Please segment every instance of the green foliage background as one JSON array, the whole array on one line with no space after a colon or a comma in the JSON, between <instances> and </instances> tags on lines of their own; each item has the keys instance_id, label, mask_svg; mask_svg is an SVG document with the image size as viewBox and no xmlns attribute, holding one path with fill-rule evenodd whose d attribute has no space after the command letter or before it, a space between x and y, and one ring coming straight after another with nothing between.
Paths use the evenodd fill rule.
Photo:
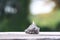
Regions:
<instances>
[{"instance_id":1,"label":"green foliage background","mask_svg":"<svg viewBox=\"0 0 60 40\"><path fill-rule=\"evenodd\" d=\"M28 8L29 0L20 0L22 5L22 9L20 13L19 14L15 14L8 18L8 20L5 16L3 20L0 19L0 32L9 32L16 31L14 32L23 31L31 24L29 20L28 21L28 16L29 12L28 14ZM54 30L52 30L48 28L41 28L41 31L60 31L60 22L59 22L56 29Z\"/></svg>"},{"instance_id":2,"label":"green foliage background","mask_svg":"<svg viewBox=\"0 0 60 40\"><path fill-rule=\"evenodd\" d=\"M12 16L7 19L5 15L2 21L0 18L0 30L1 32L12 31L23 31L28 27L29 23L28 19L27 18L28 13L27 12L27 7L28 3L27 5L27 0L20 0L22 7L22 9L20 13L12 15Z\"/></svg>"}]
</instances>

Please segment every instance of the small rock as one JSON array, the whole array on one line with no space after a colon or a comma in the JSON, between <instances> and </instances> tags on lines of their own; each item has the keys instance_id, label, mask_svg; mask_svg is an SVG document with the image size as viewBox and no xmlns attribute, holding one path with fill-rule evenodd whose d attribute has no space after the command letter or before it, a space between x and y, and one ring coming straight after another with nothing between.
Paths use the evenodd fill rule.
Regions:
<instances>
[{"instance_id":1,"label":"small rock","mask_svg":"<svg viewBox=\"0 0 60 40\"><path fill-rule=\"evenodd\" d=\"M34 22L25 30L25 33L30 34L38 34L40 29L40 28L35 25Z\"/></svg>"}]
</instances>

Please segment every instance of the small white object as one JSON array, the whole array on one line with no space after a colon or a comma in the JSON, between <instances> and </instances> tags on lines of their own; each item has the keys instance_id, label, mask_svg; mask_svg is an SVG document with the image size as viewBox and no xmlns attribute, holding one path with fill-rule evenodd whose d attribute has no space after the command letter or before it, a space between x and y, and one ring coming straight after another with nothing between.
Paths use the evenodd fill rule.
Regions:
<instances>
[{"instance_id":1,"label":"small white object","mask_svg":"<svg viewBox=\"0 0 60 40\"><path fill-rule=\"evenodd\" d=\"M47 1L48 2L48 0L35 0L31 0L31 2L29 6L30 12L31 14L35 15L40 14L44 14L52 12L56 5L54 1L51 1L48 3L45 2ZM46 4L46 5L45 6L45 4Z\"/></svg>"},{"instance_id":2,"label":"small white object","mask_svg":"<svg viewBox=\"0 0 60 40\"><path fill-rule=\"evenodd\" d=\"M9 13L13 14L17 13L17 9L15 8L9 7L11 6L6 6L4 10L6 12L4 13Z\"/></svg>"},{"instance_id":3,"label":"small white object","mask_svg":"<svg viewBox=\"0 0 60 40\"><path fill-rule=\"evenodd\" d=\"M34 22L33 20L33 24L36 24Z\"/></svg>"}]
</instances>

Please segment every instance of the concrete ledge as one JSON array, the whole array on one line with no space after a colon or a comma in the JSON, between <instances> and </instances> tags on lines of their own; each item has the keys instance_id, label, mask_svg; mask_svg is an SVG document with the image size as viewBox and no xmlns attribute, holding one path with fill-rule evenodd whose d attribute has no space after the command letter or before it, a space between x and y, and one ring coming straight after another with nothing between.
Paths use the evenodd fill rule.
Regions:
<instances>
[{"instance_id":1,"label":"concrete ledge","mask_svg":"<svg viewBox=\"0 0 60 40\"><path fill-rule=\"evenodd\" d=\"M60 39L60 32L39 32L39 34L27 34L24 32L0 32L0 39L38 39L47 38Z\"/></svg>"}]
</instances>

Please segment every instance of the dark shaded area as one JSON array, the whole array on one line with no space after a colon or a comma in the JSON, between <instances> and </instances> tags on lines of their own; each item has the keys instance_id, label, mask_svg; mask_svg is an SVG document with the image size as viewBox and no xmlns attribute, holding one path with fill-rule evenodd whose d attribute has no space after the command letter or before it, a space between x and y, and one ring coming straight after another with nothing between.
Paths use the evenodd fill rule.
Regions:
<instances>
[{"instance_id":1,"label":"dark shaded area","mask_svg":"<svg viewBox=\"0 0 60 40\"><path fill-rule=\"evenodd\" d=\"M10 17L9 21L10 21L8 25L8 27L7 31L24 31L25 28L26 30L27 26L28 28L29 22L27 18L28 13L27 12L27 0L19 0L21 1L22 9L20 13L12 16L13 17Z\"/></svg>"},{"instance_id":2,"label":"dark shaded area","mask_svg":"<svg viewBox=\"0 0 60 40\"><path fill-rule=\"evenodd\" d=\"M44 27L46 28L41 28L40 31L44 31L43 32L45 31L48 32L49 31L53 31L49 28Z\"/></svg>"},{"instance_id":3,"label":"dark shaded area","mask_svg":"<svg viewBox=\"0 0 60 40\"><path fill-rule=\"evenodd\" d=\"M13 1L9 0L8 1L11 1L13 5L13 2L16 1L18 3L20 1L20 4L22 6L17 6L18 9L19 9L19 11L18 13L14 14L7 14L6 16L4 10L1 10L2 14L1 12L2 15L0 16L1 18L0 19L2 23L2 25L3 25L5 26L0 27L0 31L24 31L25 28L26 30L27 26L28 28L29 22L27 18L28 13L27 12L27 4L28 6L27 2L29 1L25 0L14 0ZM0 5L5 5L7 3L7 0L3 0L4 1L0 3L2 4ZM4 21L5 19L9 22L5 23L7 25L4 25L3 19ZM3 8L1 9L4 9L4 6L2 6ZM20 10L18 7L21 7ZM0 1L3 1L1 0ZM4 2L5 2L5 3L4 4ZM10 3L10 5L11 5L11 4ZM3 11L3 12L2 13L2 11ZM18 5L19 5L19 4L18 4Z\"/></svg>"}]
</instances>

